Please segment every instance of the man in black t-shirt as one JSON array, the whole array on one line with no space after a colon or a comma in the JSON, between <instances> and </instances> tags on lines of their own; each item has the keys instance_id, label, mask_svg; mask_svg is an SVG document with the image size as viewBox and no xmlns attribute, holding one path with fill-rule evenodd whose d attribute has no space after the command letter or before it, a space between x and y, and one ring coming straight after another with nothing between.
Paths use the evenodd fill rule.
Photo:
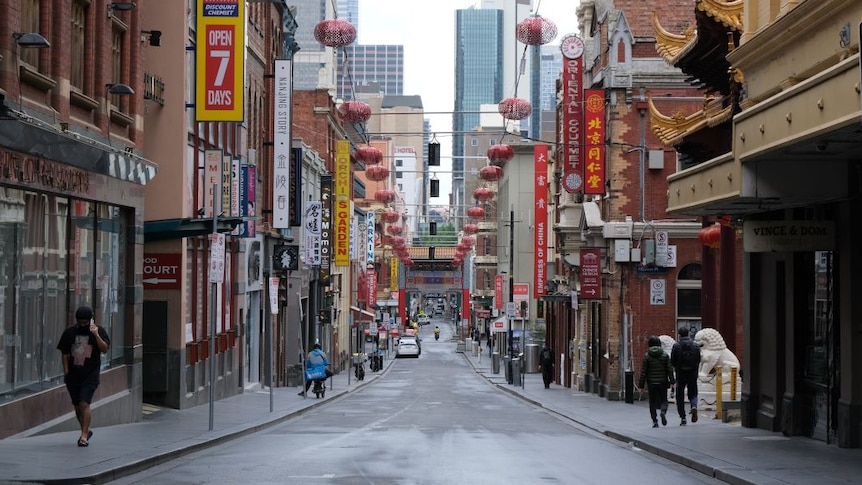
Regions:
<instances>
[{"instance_id":1,"label":"man in black t-shirt","mask_svg":"<svg viewBox=\"0 0 862 485\"><path fill-rule=\"evenodd\" d=\"M98 387L102 353L106 353L111 343L105 329L95 324L93 310L86 306L80 306L75 313L76 325L66 328L59 341L57 348L62 354L62 363L65 383L75 409L76 417L81 427L81 435L77 442L79 447L87 447L93 434L90 429L91 417L90 403Z\"/></svg>"}]
</instances>

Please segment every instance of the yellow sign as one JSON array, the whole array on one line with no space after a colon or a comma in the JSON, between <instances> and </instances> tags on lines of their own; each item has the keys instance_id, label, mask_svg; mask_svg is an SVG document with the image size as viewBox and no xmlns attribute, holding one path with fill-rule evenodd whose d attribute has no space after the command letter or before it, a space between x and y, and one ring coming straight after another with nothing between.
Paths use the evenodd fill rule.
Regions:
<instances>
[{"instance_id":1,"label":"yellow sign","mask_svg":"<svg viewBox=\"0 0 862 485\"><path fill-rule=\"evenodd\" d=\"M390 289L393 293L398 291L399 285L398 277L399 275L399 266L398 268L399 261L397 257L392 257L390 265Z\"/></svg>"},{"instance_id":2,"label":"yellow sign","mask_svg":"<svg viewBox=\"0 0 862 485\"><path fill-rule=\"evenodd\" d=\"M244 81L245 23L244 0L197 0L196 49L196 86L195 117L196 121L244 121Z\"/></svg>"},{"instance_id":3,"label":"yellow sign","mask_svg":"<svg viewBox=\"0 0 862 485\"><path fill-rule=\"evenodd\" d=\"M351 187L350 164L350 148L348 140L338 140L336 148L335 173L335 202L334 206L335 218L334 262L336 266L349 266L350 226L350 193Z\"/></svg>"}]
</instances>

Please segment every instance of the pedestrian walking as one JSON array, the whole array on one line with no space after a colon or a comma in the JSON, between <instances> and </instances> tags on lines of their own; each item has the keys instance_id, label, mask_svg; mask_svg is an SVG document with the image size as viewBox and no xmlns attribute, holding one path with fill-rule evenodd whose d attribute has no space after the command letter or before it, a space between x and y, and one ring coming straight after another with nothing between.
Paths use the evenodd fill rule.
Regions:
<instances>
[{"instance_id":1,"label":"pedestrian walking","mask_svg":"<svg viewBox=\"0 0 862 485\"><path fill-rule=\"evenodd\" d=\"M100 381L101 356L109 350L110 340L105 329L95 323L93 310L87 306L80 306L75 313L76 324L65 329L61 336L57 346L62 355L64 382L71 398L81 433L77 443L78 447L87 447L94 433L90 428L92 419L90 405Z\"/></svg>"},{"instance_id":2,"label":"pedestrian walking","mask_svg":"<svg viewBox=\"0 0 862 485\"><path fill-rule=\"evenodd\" d=\"M540 365L545 389L548 389L553 379L553 371L554 363L553 352L546 341L540 354Z\"/></svg>"},{"instance_id":3,"label":"pedestrian walking","mask_svg":"<svg viewBox=\"0 0 862 485\"><path fill-rule=\"evenodd\" d=\"M697 386L699 365L701 358L700 348L689 336L689 329L681 326L678 330L679 339L673 346L671 354L671 362L676 372L676 381L675 396L679 415L681 419L680 426L686 426L685 400L686 394L690 403L691 423L697 422L698 416L697 411L698 391Z\"/></svg>"},{"instance_id":4,"label":"pedestrian walking","mask_svg":"<svg viewBox=\"0 0 862 485\"><path fill-rule=\"evenodd\" d=\"M648 341L649 350L643 355L639 384L642 394L646 388L649 398L649 409L654 429L659 427L657 415L659 409L662 425L667 426L666 412L668 408L667 391L674 383L674 373L670 362L670 358L661 347L661 340L656 336L651 336Z\"/></svg>"}]
</instances>

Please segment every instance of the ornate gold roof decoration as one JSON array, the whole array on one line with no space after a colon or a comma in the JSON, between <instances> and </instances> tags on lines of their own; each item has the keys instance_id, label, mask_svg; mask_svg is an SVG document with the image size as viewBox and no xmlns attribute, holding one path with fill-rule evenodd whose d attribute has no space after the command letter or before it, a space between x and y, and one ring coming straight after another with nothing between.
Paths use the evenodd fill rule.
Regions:
<instances>
[{"instance_id":1,"label":"ornate gold roof decoration","mask_svg":"<svg viewBox=\"0 0 862 485\"><path fill-rule=\"evenodd\" d=\"M686 29L683 34L675 34L668 31L663 28L660 23L657 15L654 11L652 20L653 26L656 33L656 50L670 65L674 65L673 60L677 59L683 51L688 45L693 43L696 38L696 31L693 25Z\"/></svg>"},{"instance_id":2,"label":"ornate gold roof decoration","mask_svg":"<svg viewBox=\"0 0 862 485\"><path fill-rule=\"evenodd\" d=\"M673 146L679 144L689 135L703 129L716 126L730 119L732 112L730 105L723 107L725 97L704 98L704 109L688 115L682 112L678 111L671 115L664 115L657 108L650 97L648 101L652 129L657 138L666 146Z\"/></svg>"},{"instance_id":3,"label":"ornate gold roof decoration","mask_svg":"<svg viewBox=\"0 0 862 485\"><path fill-rule=\"evenodd\" d=\"M743 19L742 21L744 3L743 0L697 0L696 5L697 10L702 11L726 27L741 32L743 31Z\"/></svg>"}]
</instances>

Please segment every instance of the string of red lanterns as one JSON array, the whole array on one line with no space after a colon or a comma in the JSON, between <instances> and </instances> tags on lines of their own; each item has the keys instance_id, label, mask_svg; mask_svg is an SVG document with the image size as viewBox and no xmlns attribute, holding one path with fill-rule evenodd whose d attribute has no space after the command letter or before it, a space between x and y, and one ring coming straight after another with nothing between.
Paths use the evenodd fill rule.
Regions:
<instances>
[{"instance_id":1,"label":"string of red lanterns","mask_svg":"<svg viewBox=\"0 0 862 485\"><path fill-rule=\"evenodd\" d=\"M514 150L509 144L498 144L490 147L487 151L487 156L491 163L500 165L506 163L514 157Z\"/></svg>"},{"instance_id":2,"label":"string of red lanterns","mask_svg":"<svg viewBox=\"0 0 862 485\"><path fill-rule=\"evenodd\" d=\"M531 114L532 108L530 102L521 98L516 98L507 98L499 102L498 107L498 112L505 118L511 120L522 120L526 118Z\"/></svg>"},{"instance_id":3,"label":"string of red lanterns","mask_svg":"<svg viewBox=\"0 0 862 485\"><path fill-rule=\"evenodd\" d=\"M383 154L381 150L375 147L368 145L362 145L357 148L354 154L355 158L367 165L377 164L382 160Z\"/></svg>"}]
</instances>

